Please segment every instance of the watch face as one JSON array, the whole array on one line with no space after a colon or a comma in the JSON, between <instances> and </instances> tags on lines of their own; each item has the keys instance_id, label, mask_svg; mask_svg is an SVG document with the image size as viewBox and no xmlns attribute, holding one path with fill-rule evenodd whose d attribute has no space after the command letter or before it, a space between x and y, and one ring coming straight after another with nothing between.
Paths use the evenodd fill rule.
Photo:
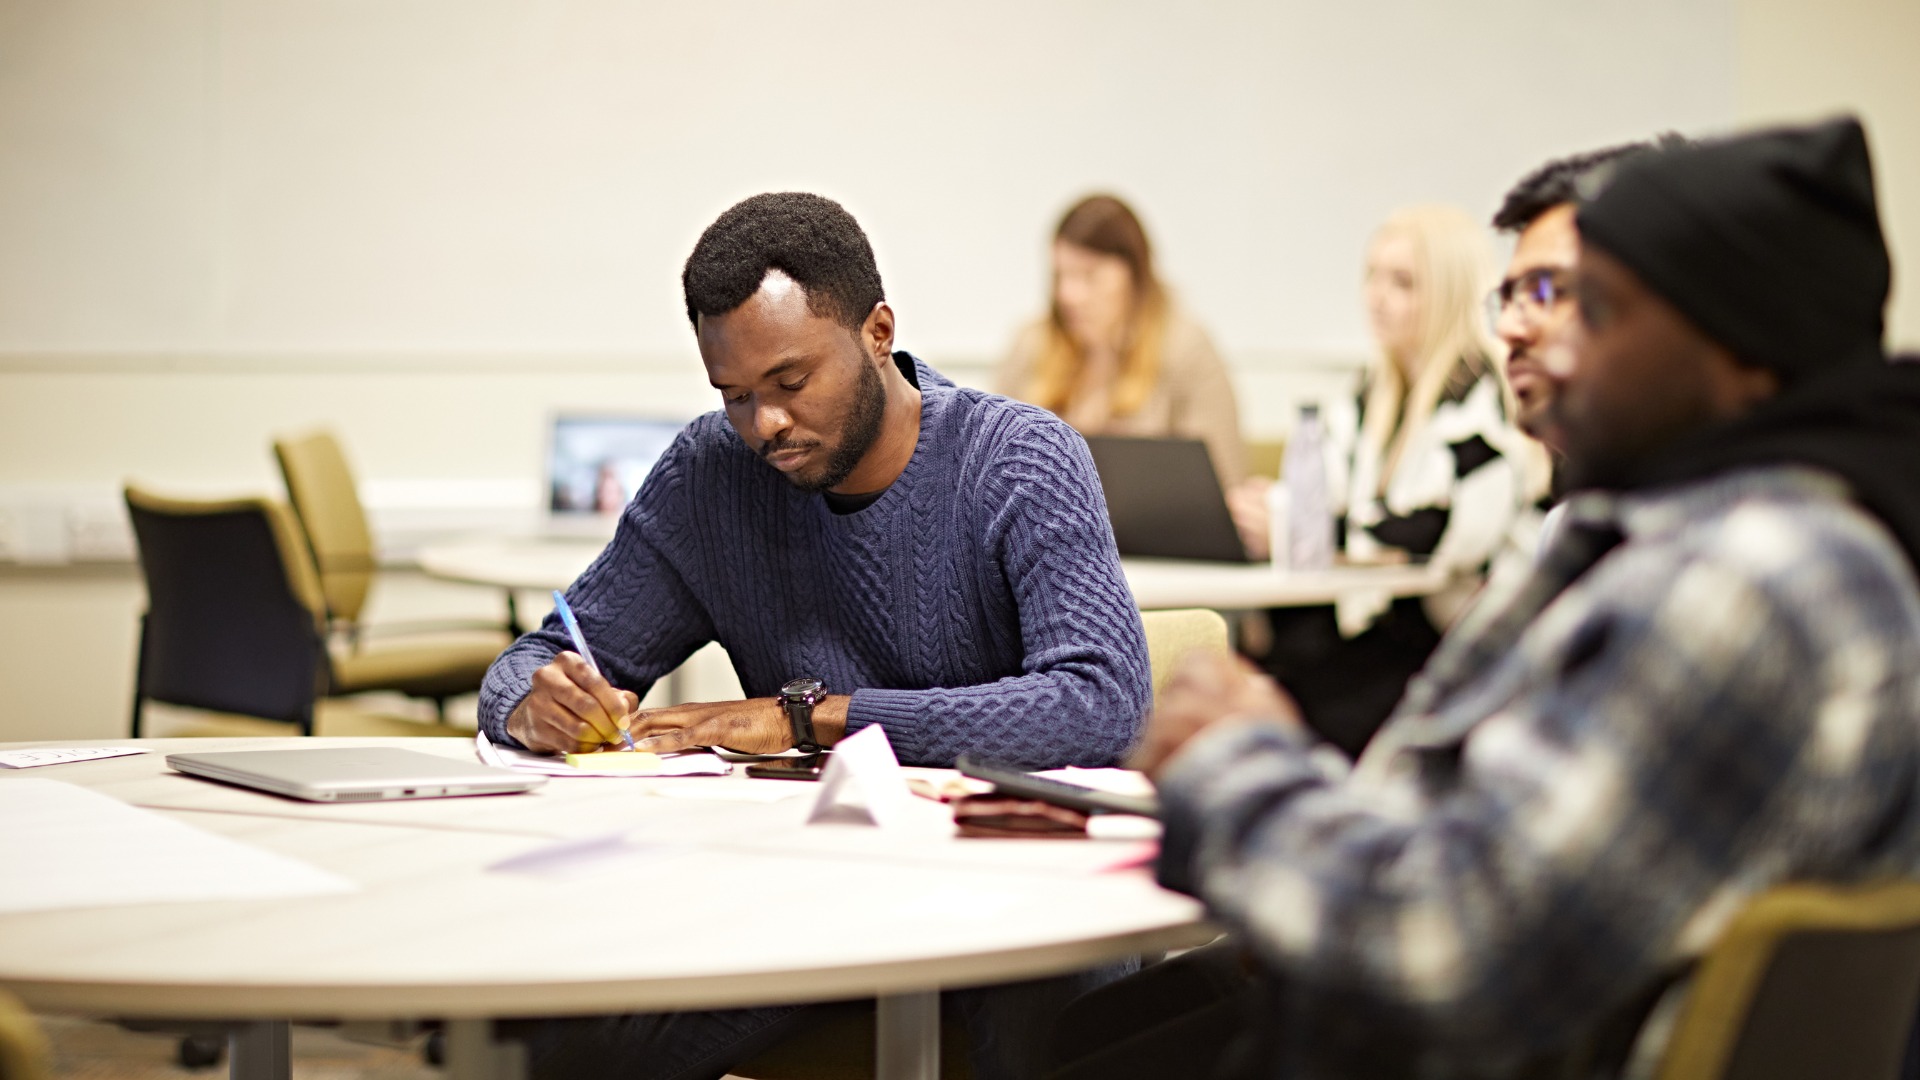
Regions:
<instances>
[{"instance_id":1,"label":"watch face","mask_svg":"<svg viewBox=\"0 0 1920 1080\"><path fill-rule=\"evenodd\" d=\"M818 678L803 676L791 680L782 686L781 693L783 697L816 697L825 691L825 683Z\"/></svg>"}]
</instances>

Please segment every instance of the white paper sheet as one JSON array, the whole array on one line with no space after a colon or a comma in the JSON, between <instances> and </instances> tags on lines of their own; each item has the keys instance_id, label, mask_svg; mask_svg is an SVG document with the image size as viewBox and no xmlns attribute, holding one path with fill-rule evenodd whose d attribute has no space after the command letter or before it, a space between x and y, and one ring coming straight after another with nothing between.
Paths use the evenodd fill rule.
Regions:
<instances>
[{"instance_id":1,"label":"white paper sheet","mask_svg":"<svg viewBox=\"0 0 1920 1080\"><path fill-rule=\"evenodd\" d=\"M1155 794L1154 785L1145 775L1135 770L1115 768L1085 768L1070 766L1064 768L1042 771L1038 775L1110 793L1134 796L1151 796Z\"/></svg>"},{"instance_id":2,"label":"white paper sheet","mask_svg":"<svg viewBox=\"0 0 1920 1080\"><path fill-rule=\"evenodd\" d=\"M732 765L716 755L703 751L689 751L661 756L661 769L653 772L636 772L628 770L612 770L600 771L569 765L562 756L542 753L492 743L484 732L479 732L475 740L476 755L483 764L520 771L552 776L638 778L644 779L693 776L725 776L730 774Z\"/></svg>"},{"instance_id":3,"label":"white paper sheet","mask_svg":"<svg viewBox=\"0 0 1920 1080\"><path fill-rule=\"evenodd\" d=\"M71 748L40 748L0 751L0 767L21 769L147 753L146 749L131 747L75 747Z\"/></svg>"},{"instance_id":4,"label":"white paper sheet","mask_svg":"<svg viewBox=\"0 0 1920 1080\"><path fill-rule=\"evenodd\" d=\"M357 891L355 882L280 854L257 848L124 803L86 788L54 780L21 777L0 780L0 882L0 913L151 903L285 898Z\"/></svg>"}]
</instances>

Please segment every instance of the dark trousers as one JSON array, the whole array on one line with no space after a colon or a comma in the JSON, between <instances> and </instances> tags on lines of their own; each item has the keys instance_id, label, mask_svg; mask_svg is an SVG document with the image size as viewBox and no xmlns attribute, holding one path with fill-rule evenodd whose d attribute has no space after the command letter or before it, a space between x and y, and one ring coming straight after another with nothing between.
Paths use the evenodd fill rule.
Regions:
<instances>
[{"instance_id":1,"label":"dark trousers","mask_svg":"<svg viewBox=\"0 0 1920 1080\"><path fill-rule=\"evenodd\" d=\"M1149 1080L1221 1077L1244 1072L1246 1049L1238 1038L1256 1018L1256 987L1242 950L1229 938L1146 967L1137 974L1086 993L1067 1006L1055 1027L1049 1080Z\"/></svg>"},{"instance_id":2,"label":"dark trousers","mask_svg":"<svg viewBox=\"0 0 1920 1080\"><path fill-rule=\"evenodd\" d=\"M1371 628L1352 638L1341 638L1331 606L1277 609L1267 612L1273 627L1273 646L1263 662L1266 669L1299 703L1305 720L1323 738L1355 757L1396 706L1410 678L1419 671L1441 639L1417 598L1396 599Z\"/></svg>"},{"instance_id":3,"label":"dark trousers","mask_svg":"<svg viewBox=\"0 0 1920 1080\"><path fill-rule=\"evenodd\" d=\"M826 1004L501 1022L499 1034L527 1045L530 1075L541 1080L713 1080L810 1025L826 1022L835 1011L873 1007L869 1001ZM1043 1073L1048 1040L1063 1007L1069 1002L1138 970L1137 959L1067 976L942 994L942 1014L963 1022L969 1034L968 1060L978 1080L1025 1080Z\"/></svg>"}]
</instances>

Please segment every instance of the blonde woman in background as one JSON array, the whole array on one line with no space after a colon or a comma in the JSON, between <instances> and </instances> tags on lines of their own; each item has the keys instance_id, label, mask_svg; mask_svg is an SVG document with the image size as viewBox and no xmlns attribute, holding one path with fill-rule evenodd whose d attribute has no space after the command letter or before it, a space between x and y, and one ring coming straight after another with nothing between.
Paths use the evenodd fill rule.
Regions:
<instances>
[{"instance_id":1,"label":"blonde woman in background","mask_svg":"<svg viewBox=\"0 0 1920 1080\"><path fill-rule=\"evenodd\" d=\"M1204 331L1175 304L1155 274L1148 239L1136 215L1124 202L1110 195L1092 195L1071 206L1058 225L1052 248L1052 295L1049 315L1023 329L996 374L997 391L1053 411L1082 433L1203 439L1224 489L1245 476L1236 400L1226 368Z\"/></svg>"},{"instance_id":2,"label":"blonde woman in background","mask_svg":"<svg viewBox=\"0 0 1920 1080\"><path fill-rule=\"evenodd\" d=\"M1468 213L1450 206L1416 206L1396 212L1376 231L1368 248L1363 294L1378 355L1352 408L1329 410L1330 493L1343 526L1342 549L1354 562L1411 556L1451 568L1453 586L1429 599L1350 596L1338 607L1276 610L1267 667L1297 698L1308 721L1328 739L1355 755L1386 717L1454 617L1476 591L1534 487L1545 484L1545 460L1513 424L1512 396L1503 378L1499 349L1485 321L1482 301L1495 274L1488 238ZM1255 479L1234 490L1230 501L1245 541L1256 552L1267 549L1266 483Z\"/></svg>"}]
</instances>

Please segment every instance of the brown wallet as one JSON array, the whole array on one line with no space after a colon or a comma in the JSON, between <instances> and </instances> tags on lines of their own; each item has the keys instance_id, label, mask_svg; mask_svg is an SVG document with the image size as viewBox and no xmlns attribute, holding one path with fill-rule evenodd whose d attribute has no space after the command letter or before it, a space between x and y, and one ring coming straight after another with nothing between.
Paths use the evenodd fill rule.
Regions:
<instances>
[{"instance_id":1,"label":"brown wallet","mask_svg":"<svg viewBox=\"0 0 1920 1080\"><path fill-rule=\"evenodd\" d=\"M1086 839L1088 815L1080 811L1039 801L994 794L972 794L953 800L953 815L961 837L1048 839Z\"/></svg>"}]
</instances>

